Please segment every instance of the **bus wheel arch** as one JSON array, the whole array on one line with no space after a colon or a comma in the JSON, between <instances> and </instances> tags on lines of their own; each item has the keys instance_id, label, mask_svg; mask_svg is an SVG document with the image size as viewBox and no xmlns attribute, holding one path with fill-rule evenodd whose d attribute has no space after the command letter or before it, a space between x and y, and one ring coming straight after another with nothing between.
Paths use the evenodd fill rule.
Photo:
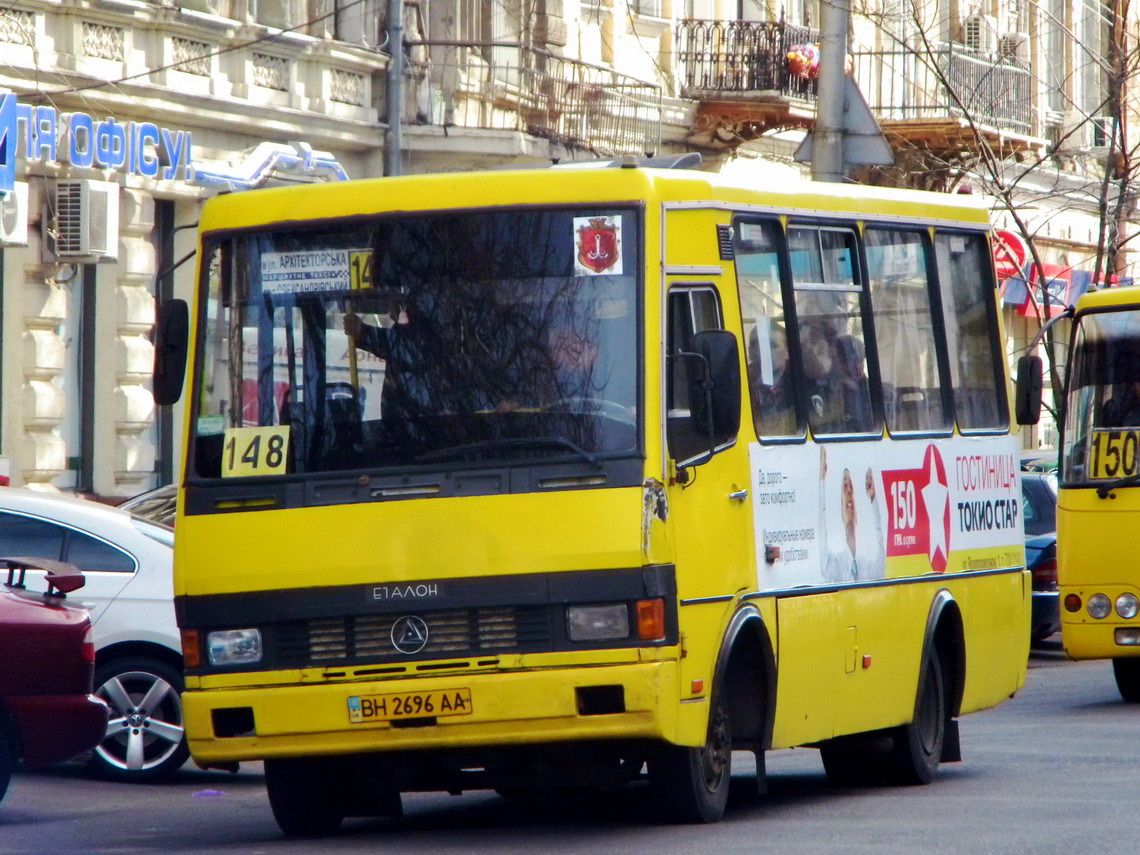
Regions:
<instances>
[{"instance_id":1,"label":"bus wheel arch","mask_svg":"<svg viewBox=\"0 0 1140 855\"><path fill-rule=\"evenodd\" d=\"M888 760L887 777L892 784L921 785L932 781L940 762L960 760L955 717L960 709L965 674L963 624L960 608L948 590L942 589L935 596L929 611L915 696L915 709L912 721L895 729L892 735L894 744Z\"/></svg>"},{"instance_id":2,"label":"bus wheel arch","mask_svg":"<svg viewBox=\"0 0 1140 855\"><path fill-rule=\"evenodd\" d=\"M709 694L709 716L705 745L695 748L665 745L658 747L649 760L651 795L655 812L662 821L674 823L706 823L719 821L727 802L733 750L751 750L756 754L758 786L762 793L765 789L764 749L770 746L774 705L774 656L770 638L759 612L748 604L736 612L723 637Z\"/></svg>"},{"instance_id":3,"label":"bus wheel arch","mask_svg":"<svg viewBox=\"0 0 1140 855\"><path fill-rule=\"evenodd\" d=\"M776 685L774 650L768 630L759 612L754 606L746 605L735 613L722 639L713 686L722 692L731 722L734 749L760 752L770 747L772 735Z\"/></svg>"}]
</instances>

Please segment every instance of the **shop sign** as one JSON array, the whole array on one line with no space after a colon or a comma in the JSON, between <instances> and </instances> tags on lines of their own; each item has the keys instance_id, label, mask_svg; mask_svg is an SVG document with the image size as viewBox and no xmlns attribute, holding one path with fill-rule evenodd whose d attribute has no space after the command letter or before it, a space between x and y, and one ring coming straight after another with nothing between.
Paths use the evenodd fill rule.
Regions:
<instances>
[{"instance_id":1,"label":"shop sign","mask_svg":"<svg viewBox=\"0 0 1140 855\"><path fill-rule=\"evenodd\" d=\"M992 242L992 249L994 257L995 273L999 281L1021 275L1024 269L1029 253L1025 240L1017 233L1007 230L997 230L993 233Z\"/></svg>"},{"instance_id":2,"label":"shop sign","mask_svg":"<svg viewBox=\"0 0 1140 855\"><path fill-rule=\"evenodd\" d=\"M14 94L0 94L0 192L11 192L15 181L17 156L32 162L50 163L60 162L83 168L93 168L168 180L176 179L191 180L194 174L192 133L188 131L166 129L149 122L119 122L112 118L98 120L83 112L61 113L54 107L19 103Z\"/></svg>"}]
</instances>

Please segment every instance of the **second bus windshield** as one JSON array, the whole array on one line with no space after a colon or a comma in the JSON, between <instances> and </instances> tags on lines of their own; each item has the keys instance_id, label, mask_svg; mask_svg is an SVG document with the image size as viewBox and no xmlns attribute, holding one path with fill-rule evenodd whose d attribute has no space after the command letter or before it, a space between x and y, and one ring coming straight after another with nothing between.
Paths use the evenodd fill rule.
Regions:
<instances>
[{"instance_id":1,"label":"second bus windshield","mask_svg":"<svg viewBox=\"0 0 1140 855\"><path fill-rule=\"evenodd\" d=\"M359 468L585 457L638 450L638 214L632 210L583 210L484 212L369 221L242 236L214 245L206 275L209 292L196 422L196 472L200 476L313 472ZM259 455L273 441L277 452L267 466Z\"/></svg>"}]
</instances>

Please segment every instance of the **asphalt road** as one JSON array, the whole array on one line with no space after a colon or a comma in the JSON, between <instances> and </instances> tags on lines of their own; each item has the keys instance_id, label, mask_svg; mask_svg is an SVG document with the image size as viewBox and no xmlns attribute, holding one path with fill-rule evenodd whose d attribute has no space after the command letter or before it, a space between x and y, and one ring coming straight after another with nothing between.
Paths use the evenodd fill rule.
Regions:
<instances>
[{"instance_id":1,"label":"asphalt road","mask_svg":"<svg viewBox=\"0 0 1140 855\"><path fill-rule=\"evenodd\" d=\"M349 820L340 836L320 841L287 840L279 833L268 808L259 764L247 764L235 775L202 772L188 765L173 782L161 785L125 785L89 779L79 764L17 775L0 809L0 851L8 855L182 853L413 853L517 855L587 853L685 853L992 853L1134 853L1140 775L1135 754L1140 734L1140 709L1119 700L1108 662L1066 662L1054 641L1033 652L1026 688L1003 706L961 720L964 763L944 765L935 783L927 787L842 790L829 787L816 750L780 750L768 753L769 796L756 798L754 769L748 754L737 754L733 797L724 821L714 826L659 826L648 823L638 788L578 799L509 800L487 793L406 796L403 819Z\"/></svg>"}]
</instances>

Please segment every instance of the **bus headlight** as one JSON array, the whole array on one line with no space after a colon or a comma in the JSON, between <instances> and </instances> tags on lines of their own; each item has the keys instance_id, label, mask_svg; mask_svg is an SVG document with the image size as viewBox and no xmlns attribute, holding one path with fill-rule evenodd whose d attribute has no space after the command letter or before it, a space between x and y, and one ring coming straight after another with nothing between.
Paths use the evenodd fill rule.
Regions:
<instances>
[{"instance_id":1,"label":"bus headlight","mask_svg":"<svg viewBox=\"0 0 1140 855\"><path fill-rule=\"evenodd\" d=\"M1115 602L1115 609L1117 613L1121 618L1128 619L1134 618L1140 610L1140 599L1129 591L1118 596Z\"/></svg>"},{"instance_id":2,"label":"bus headlight","mask_svg":"<svg viewBox=\"0 0 1140 855\"><path fill-rule=\"evenodd\" d=\"M570 640L575 642L624 639L629 637L630 631L629 610L625 603L607 605L571 606L567 607L567 619L568 633Z\"/></svg>"},{"instance_id":3,"label":"bus headlight","mask_svg":"<svg viewBox=\"0 0 1140 855\"><path fill-rule=\"evenodd\" d=\"M1087 611L1090 616L1095 619L1104 619L1111 613L1112 607L1112 603L1106 595L1099 593L1090 596L1087 603Z\"/></svg>"},{"instance_id":4,"label":"bus headlight","mask_svg":"<svg viewBox=\"0 0 1140 855\"><path fill-rule=\"evenodd\" d=\"M225 666L258 663L262 657L262 642L260 629L240 629L209 632L207 636L206 645L210 664L216 666Z\"/></svg>"}]
</instances>

